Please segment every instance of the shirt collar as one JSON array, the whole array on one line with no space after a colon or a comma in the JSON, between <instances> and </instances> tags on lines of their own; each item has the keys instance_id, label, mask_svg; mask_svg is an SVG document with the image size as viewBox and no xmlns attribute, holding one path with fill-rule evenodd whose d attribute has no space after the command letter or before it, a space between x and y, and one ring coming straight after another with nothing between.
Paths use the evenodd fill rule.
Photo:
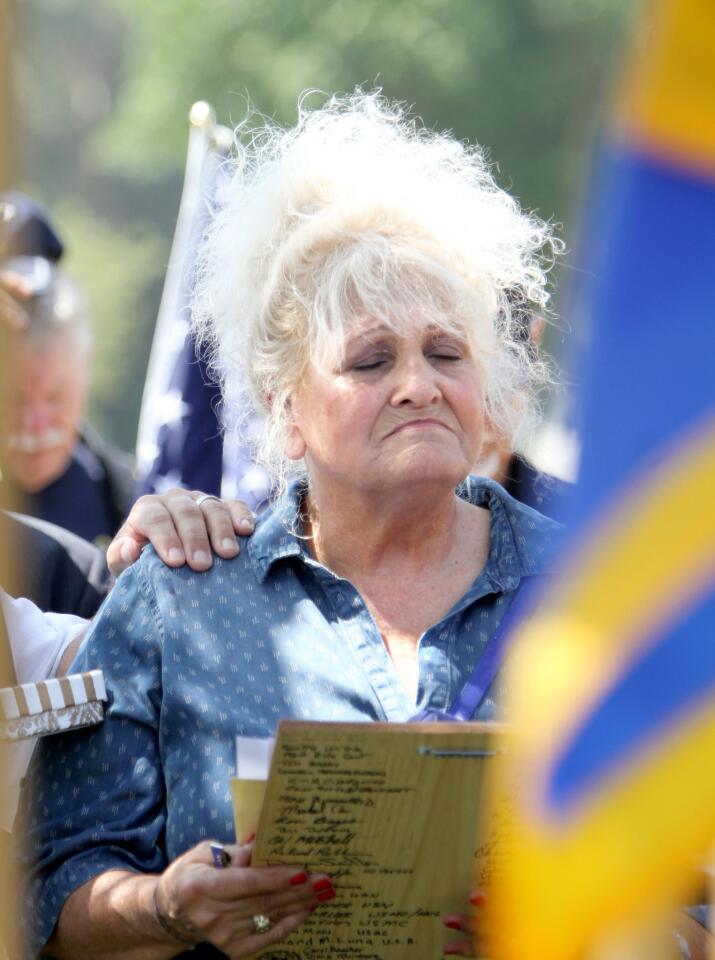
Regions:
<instances>
[{"instance_id":1,"label":"shirt collar","mask_svg":"<svg viewBox=\"0 0 715 960\"><path fill-rule=\"evenodd\" d=\"M489 509L491 516L490 547L483 574L498 592L514 591L523 577L546 574L551 569L561 525L513 499L498 483L485 478L470 476L457 488L458 495L475 505ZM258 518L255 531L245 546L259 582L263 582L274 563L290 557L307 557L308 553L300 536L302 532L300 509L305 490L305 481L294 480L282 496Z\"/></svg>"},{"instance_id":2,"label":"shirt collar","mask_svg":"<svg viewBox=\"0 0 715 960\"><path fill-rule=\"evenodd\" d=\"M561 529L561 525L511 497L499 484L488 478L470 476L458 487L457 494L476 506L484 507L490 511L491 521L489 553L481 577L487 577L497 593L515 590L523 578L547 574L552 568Z\"/></svg>"},{"instance_id":3,"label":"shirt collar","mask_svg":"<svg viewBox=\"0 0 715 960\"><path fill-rule=\"evenodd\" d=\"M263 583L273 563L292 556L302 556L305 550L299 536L302 532L302 522L300 518L300 508L305 489L304 481L293 480L285 492L265 511L257 518L255 532L248 540L245 548L253 564L258 581Z\"/></svg>"}]
</instances>

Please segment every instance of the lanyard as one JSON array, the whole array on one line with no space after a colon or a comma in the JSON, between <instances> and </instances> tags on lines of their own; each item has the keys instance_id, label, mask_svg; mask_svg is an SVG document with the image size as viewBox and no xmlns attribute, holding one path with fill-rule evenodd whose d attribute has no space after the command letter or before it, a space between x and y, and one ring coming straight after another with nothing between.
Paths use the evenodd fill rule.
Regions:
<instances>
[{"instance_id":1,"label":"lanyard","mask_svg":"<svg viewBox=\"0 0 715 960\"><path fill-rule=\"evenodd\" d=\"M475 668L450 708L446 710L427 707L411 718L410 722L438 721L442 722L467 721L471 719L484 698L505 659L510 646L512 629L516 622L521 618L533 599L541 578L537 578L519 589L512 603L488 642L486 647Z\"/></svg>"}]
</instances>

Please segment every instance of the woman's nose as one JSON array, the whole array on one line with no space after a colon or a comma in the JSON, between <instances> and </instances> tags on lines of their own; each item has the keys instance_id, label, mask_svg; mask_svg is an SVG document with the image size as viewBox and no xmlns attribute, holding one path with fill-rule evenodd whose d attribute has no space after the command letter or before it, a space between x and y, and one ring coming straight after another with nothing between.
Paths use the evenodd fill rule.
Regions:
<instances>
[{"instance_id":1,"label":"woman's nose","mask_svg":"<svg viewBox=\"0 0 715 960\"><path fill-rule=\"evenodd\" d=\"M431 405L439 400L441 393L437 380L437 372L422 354L416 357L411 357L396 366L397 379L391 402L394 406L409 403L422 407Z\"/></svg>"}]
</instances>

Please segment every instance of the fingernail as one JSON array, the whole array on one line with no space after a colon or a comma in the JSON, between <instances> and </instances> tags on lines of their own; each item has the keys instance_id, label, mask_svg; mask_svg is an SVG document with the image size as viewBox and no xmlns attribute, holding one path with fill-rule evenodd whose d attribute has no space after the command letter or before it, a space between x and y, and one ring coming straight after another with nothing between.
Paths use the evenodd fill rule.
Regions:
<instances>
[{"instance_id":1,"label":"fingernail","mask_svg":"<svg viewBox=\"0 0 715 960\"><path fill-rule=\"evenodd\" d=\"M202 564L207 564L210 562L210 558L208 552L200 549L193 552L193 559L195 563Z\"/></svg>"},{"instance_id":2,"label":"fingernail","mask_svg":"<svg viewBox=\"0 0 715 960\"><path fill-rule=\"evenodd\" d=\"M290 877L289 881L290 885L296 886L306 883L308 879L308 874L302 871Z\"/></svg>"},{"instance_id":3,"label":"fingernail","mask_svg":"<svg viewBox=\"0 0 715 960\"><path fill-rule=\"evenodd\" d=\"M445 927L455 930L461 930L461 926L459 922L455 920L449 919L451 920L442 920Z\"/></svg>"},{"instance_id":4,"label":"fingernail","mask_svg":"<svg viewBox=\"0 0 715 960\"><path fill-rule=\"evenodd\" d=\"M120 554L121 558L124 563L131 563L134 558L134 552L132 546L128 543L124 543L120 549Z\"/></svg>"},{"instance_id":5,"label":"fingernail","mask_svg":"<svg viewBox=\"0 0 715 960\"><path fill-rule=\"evenodd\" d=\"M221 540L221 548L226 551L234 551L239 547L234 539L225 538Z\"/></svg>"},{"instance_id":6,"label":"fingernail","mask_svg":"<svg viewBox=\"0 0 715 960\"><path fill-rule=\"evenodd\" d=\"M255 526L255 522L254 518L250 517L243 517L239 523L239 528L244 531L249 532L253 530Z\"/></svg>"},{"instance_id":7,"label":"fingernail","mask_svg":"<svg viewBox=\"0 0 715 960\"><path fill-rule=\"evenodd\" d=\"M180 549L176 547L171 547L168 552L168 560L170 564L180 564L184 562L184 554Z\"/></svg>"},{"instance_id":8,"label":"fingernail","mask_svg":"<svg viewBox=\"0 0 715 960\"><path fill-rule=\"evenodd\" d=\"M476 892L469 897L469 901L471 905L478 906L484 906L486 902L486 898L484 894L480 892Z\"/></svg>"},{"instance_id":9,"label":"fingernail","mask_svg":"<svg viewBox=\"0 0 715 960\"><path fill-rule=\"evenodd\" d=\"M455 947L446 947L442 950L444 955L458 955L460 951Z\"/></svg>"},{"instance_id":10,"label":"fingernail","mask_svg":"<svg viewBox=\"0 0 715 960\"><path fill-rule=\"evenodd\" d=\"M336 896L335 890L331 889L322 892L317 895L318 900L322 902L330 900Z\"/></svg>"},{"instance_id":11,"label":"fingernail","mask_svg":"<svg viewBox=\"0 0 715 960\"><path fill-rule=\"evenodd\" d=\"M332 889L332 882L329 878L324 878L313 883L313 889L317 892L319 892Z\"/></svg>"},{"instance_id":12,"label":"fingernail","mask_svg":"<svg viewBox=\"0 0 715 960\"><path fill-rule=\"evenodd\" d=\"M246 838L245 843L248 844L254 841L256 837L256 833L254 831L251 835Z\"/></svg>"}]
</instances>

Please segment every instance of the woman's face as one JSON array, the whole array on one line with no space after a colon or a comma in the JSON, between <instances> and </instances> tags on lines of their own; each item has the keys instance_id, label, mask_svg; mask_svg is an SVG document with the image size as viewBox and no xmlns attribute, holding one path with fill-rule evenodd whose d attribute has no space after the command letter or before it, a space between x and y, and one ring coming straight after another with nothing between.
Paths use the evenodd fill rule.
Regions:
<instances>
[{"instance_id":1,"label":"woman's face","mask_svg":"<svg viewBox=\"0 0 715 960\"><path fill-rule=\"evenodd\" d=\"M481 368L466 337L424 325L399 334L379 323L366 325L347 339L344 363L337 369L327 371L313 364L291 402L293 422L286 452L291 459L305 458L312 485L355 488L375 491L412 483L434 483L450 488L466 476L479 453L484 425L484 394Z\"/></svg>"}]
</instances>

